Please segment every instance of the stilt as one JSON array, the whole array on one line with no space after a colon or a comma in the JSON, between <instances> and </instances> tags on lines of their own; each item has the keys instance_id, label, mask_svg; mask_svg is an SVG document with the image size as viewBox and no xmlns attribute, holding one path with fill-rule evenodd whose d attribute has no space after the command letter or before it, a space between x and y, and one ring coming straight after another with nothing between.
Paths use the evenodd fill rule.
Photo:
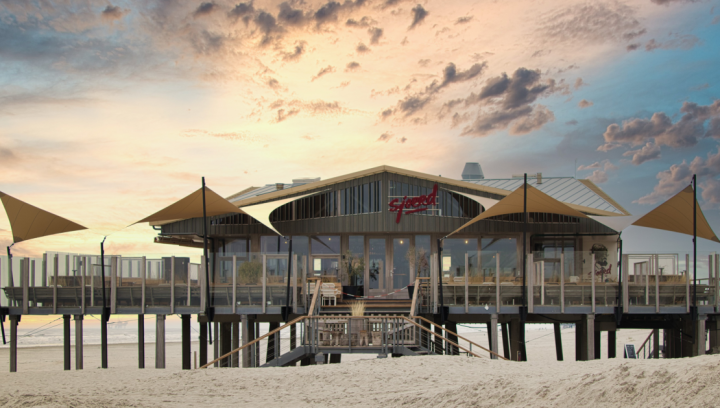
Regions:
<instances>
[{"instance_id":1,"label":"stilt","mask_svg":"<svg viewBox=\"0 0 720 408\"><path fill-rule=\"evenodd\" d=\"M554 330L555 344L557 361L563 361L563 352L561 334L561 327L559 322L555 322L554 324L553 322Z\"/></svg>"},{"instance_id":2,"label":"stilt","mask_svg":"<svg viewBox=\"0 0 720 408\"><path fill-rule=\"evenodd\" d=\"M224 322L220 324L219 352L221 356L226 354L231 351L232 342L231 337L232 331L232 327L230 322ZM231 357L226 357L220 361L221 367L230 367Z\"/></svg>"},{"instance_id":3,"label":"stilt","mask_svg":"<svg viewBox=\"0 0 720 408\"><path fill-rule=\"evenodd\" d=\"M431 336L429 332L433 329L431 329L431 325L428 321L423 320L419 323L428 330L428 331L421 331L421 346L429 350L431 349L430 338Z\"/></svg>"},{"instance_id":4,"label":"stilt","mask_svg":"<svg viewBox=\"0 0 720 408\"><path fill-rule=\"evenodd\" d=\"M653 343L652 358L657 359L659 359L659 350L660 346L659 345L659 328L654 328L653 331Z\"/></svg>"},{"instance_id":5,"label":"stilt","mask_svg":"<svg viewBox=\"0 0 720 408\"><path fill-rule=\"evenodd\" d=\"M240 347L240 321L235 321L230 324L232 324L232 344L231 349L234 350ZM235 368L239 367L239 353L234 353L231 358L231 367L235 367Z\"/></svg>"},{"instance_id":6,"label":"stilt","mask_svg":"<svg viewBox=\"0 0 720 408\"><path fill-rule=\"evenodd\" d=\"M524 331L524 324L518 319L512 319L510 322L510 328L509 332L510 336L510 344L511 360L516 361L526 361L526 356L524 356L524 352L522 347L522 343L521 331Z\"/></svg>"},{"instance_id":7,"label":"stilt","mask_svg":"<svg viewBox=\"0 0 720 408\"><path fill-rule=\"evenodd\" d=\"M275 356L279 355L279 350L276 350L275 342L275 337L276 336L272 335L267 337L266 361L267 362L274 360ZM280 327L279 322L271 322L267 324L269 325L268 332L270 332Z\"/></svg>"},{"instance_id":8,"label":"stilt","mask_svg":"<svg viewBox=\"0 0 720 408\"><path fill-rule=\"evenodd\" d=\"M252 319L249 318L248 315L242 315L241 317L242 331L241 329L242 339L242 344L245 345L253 340L254 325ZM247 368L252 366L250 347L246 347L241 351L242 355L242 367Z\"/></svg>"},{"instance_id":9,"label":"stilt","mask_svg":"<svg viewBox=\"0 0 720 408\"><path fill-rule=\"evenodd\" d=\"M83 370L83 315L74 315L75 325L75 350L76 370Z\"/></svg>"},{"instance_id":10,"label":"stilt","mask_svg":"<svg viewBox=\"0 0 720 408\"><path fill-rule=\"evenodd\" d=\"M259 349L260 351L259 343L255 343L255 345L251 347L254 351L251 353L254 357L254 367L260 367L260 354ZM260 335L260 323L256 321L255 320L254 339L256 339L261 336Z\"/></svg>"},{"instance_id":11,"label":"stilt","mask_svg":"<svg viewBox=\"0 0 720 408\"><path fill-rule=\"evenodd\" d=\"M208 329L209 323L200 323L199 344L199 362L200 366L204 366L208 362L207 358L208 334Z\"/></svg>"},{"instance_id":12,"label":"stilt","mask_svg":"<svg viewBox=\"0 0 720 408\"><path fill-rule=\"evenodd\" d=\"M219 323L217 322L213 322L213 333L212 333L215 340L213 344L213 360L217 360L219 356ZM220 365L219 361L217 361L213 364L215 368L220 366Z\"/></svg>"},{"instance_id":13,"label":"stilt","mask_svg":"<svg viewBox=\"0 0 720 408\"><path fill-rule=\"evenodd\" d=\"M586 353L587 357L587 360L591 360L595 358L595 349L594 345L595 335L594 322L595 314L589 314L584 316L585 324L586 331L585 338L587 342L587 349Z\"/></svg>"},{"instance_id":14,"label":"stilt","mask_svg":"<svg viewBox=\"0 0 720 408\"><path fill-rule=\"evenodd\" d=\"M576 322L575 329L575 349L576 361L587 361L587 341L585 337L587 333L585 326L585 320L581 319L580 321Z\"/></svg>"},{"instance_id":15,"label":"stilt","mask_svg":"<svg viewBox=\"0 0 720 408\"><path fill-rule=\"evenodd\" d=\"M434 315L434 323L437 325L433 327L435 332L433 350L437 354L446 354L447 350L445 350L443 346L442 335L441 320L440 315Z\"/></svg>"},{"instance_id":16,"label":"stilt","mask_svg":"<svg viewBox=\"0 0 720 408\"><path fill-rule=\"evenodd\" d=\"M141 370L145 368L145 342L144 315L139 313L138 318L138 366Z\"/></svg>"},{"instance_id":17,"label":"stilt","mask_svg":"<svg viewBox=\"0 0 720 408\"><path fill-rule=\"evenodd\" d=\"M597 331L594 331L594 339L593 343L594 349L594 359L601 359L601 333L603 332L595 330Z\"/></svg>"},{"instance_id":18,"label":"stilt","mask_svg":"<svg viewBox=\"0 0 720 408\"><path fill-rule=\"evenodd\" d=\"M296 349L297 345L297 329L296 324L292 324L290 327L290 350Z\"/></svg>"},{"instance_id":19,"label":"stilt","mask_svg":"<svg viewBox=\"0 0 720 408\"><path fill-rule=\"evenodd\" d=\"M617 341L616 338L617 331L613 330L609 331L608 332L608 346L607 353L608 359L612 358L616 358Z\"/></svg>"},{"instance_id":20,"label":"stilt","mask_svg":"<svg viewBox=\"0 0 720 408\"><path fill-rule=\"evenodd\" d=\"M720 325L717 320L718 316L708 316L707 324L709 335L709 354L720 354Z\"/></svg>"},{"instance_id":21,"label":"stilt","mask_svg":"<svg viewBox=\"0 0 720 408\"><path fill-rule=\"evenodd\" d=\"M190 325L190 321L191 315L183 314L185 315L181 315L181 320L182 328L181 326L182 356L182 370L191 370L191 344Z\"/></svg>"},{"instance_id":22,"label":"stilt","mask_svg":"<svg viewBox=\"0 0 720 408\"><path fill-rule=\"evenodd\" d=\"M490 348L494 353L498 353L498 329L497 331L498 315L496 314L491 314L491 320L489 329L490 339ZM491 355L491 359L497 359L497 355Z\"/></svg>"},{"instance_id":23,"label":"stilt","mask_svg":"<svg viewBox=\"0 0 720 408\"><path fill-rule=\"evenodd\" d=\"M70 346L71 348L70 331L70 315L63 315L63 326L64 348L64 370L71 370L71 353Z\"/></svg>"},{"instance_id":24,"label":"stilt","mask_svg":"<svg viewBox=\"0 0 720 408\"><path fill-rule=\"evenodd\" d=\"M509 343L509 336L508 323L501 323L501 330L503 345L503 355L506 359L510 360L511 359Z\"/></svg>"},{"instance_id":25,"label":"stilt","mask_svg":"<svg viewBox=\"0 0 720 408\"><path fill-rule=\"evenodd\" d=\"M108 323L104 317L101 317L101 367L107 370L108 366L108 342L107 323Z\"/></svg>"},{"instance_id":26,"label":"stilt","mask_svg":"<svg viewBox=\"0 0 720 408\"><path fill-rule=\"evenodd\" d=\"M329 363L332 364L337 364L341 363L341 358L342 354L330 354L329 357Z\"/></svg>"},{"instance_id":27,"label":"stilt","mask_svg":"<svg viewBox=\"0 0 720 408\"><path fill-rule=\"evenodd\" d=\"M19 315L9 315L10 325L10 341L9 364L9 368L10 372L17 372L17 329L21 316ZM66 351L66 369L69 369L69 345ZM66 338L67 338L69 342L69 333ZM68 327L69 325L69 315L68 317Z\"/></svg>"},{"instance_id":28,"label":"stilt","mask_svg":"<svg viewBox=\"0 0 720 408\"><path fill-rule=\"evenodd\" d=\"M699 315L695 327L693 350L693 356L705 355L706 350L706 346L705 329L706 316L701 315L700 317Z\"/></svg>"},{"instance_id":29,"label":"stilt","mask_svg":"<svg viewBox=\"0 0 720 408\"><path fill-rule=\"evenodd\" d=\"M446 321L445 326L446 330L453 331L451 332L457 333L457 322ZM448 350L450 355L459 355L459 349L455 346L451 344L448 344ZM452 334L446 332L447 337L446 338L453 343L458 344L458 338L456 335Z\"/></svg>"},{"instance_id":30,"label":"stilt","mask_svg":"<svg viewBox=\"0 0 720 408\"><path fill-rule=\"evenodd\" d=\"M166 360L165 357L165 323L166 315L156 315L156 332L155 365L155 369L164 369Z\"/></svg>"}]
</instances>

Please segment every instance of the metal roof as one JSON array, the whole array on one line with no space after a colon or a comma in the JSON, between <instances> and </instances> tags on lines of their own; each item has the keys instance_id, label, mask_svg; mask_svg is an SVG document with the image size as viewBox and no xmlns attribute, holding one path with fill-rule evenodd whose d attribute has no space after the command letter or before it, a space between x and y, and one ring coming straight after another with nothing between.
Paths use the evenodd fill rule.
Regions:
<instances>
[{"instance_id":1,"label":"metal roof","mask_svg":"<svg viewBox=\"0 0 720 408\"><path fill-rule=\"evenodd\" d=\"M570 177L543 177L538 185L537 177L528 177L528 185L531 185L544 193L557 200L568 204L572 204L623 215L629 214L618 204L604 198L580 180ZM463 180L470 183L513 191L522 185L524 179L520 178L513 178L511 179L493 179L471 180Z\"/></svg>"}]
</instances>

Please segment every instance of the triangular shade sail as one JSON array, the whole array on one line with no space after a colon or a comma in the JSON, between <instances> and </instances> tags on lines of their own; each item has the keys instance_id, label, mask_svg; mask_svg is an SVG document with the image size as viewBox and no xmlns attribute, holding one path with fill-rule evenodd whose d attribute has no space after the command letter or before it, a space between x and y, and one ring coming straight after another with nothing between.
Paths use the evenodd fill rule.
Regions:
<instances>
[{"instance_id":1,"label":"triangular shade sail","mask_svg":"<svg viewBox=\"0 0 720 408\"><path fill-rule=\"evenodd\" d=\"M4 193L0 192L0 199L3 204L10 222L14 243L51 235L68 232L87 229L86 227L31 205L15 198Z\"/></svg>"},{"instance_id":2,"label":"triangular shade sail","mask_svg":"<svg viewBox=\"0 0 720 408\"><path fill-rule=\"evenodd\" d=\"M558 214L582 218L588 218L586 215L575 210L560 201L556 200L528 184L527 189L527 211L545 213ZM520 213L524 213L524 189L522 185L521 186L481 214L448 235L450 236L471 225L479 221L490 217L508 214Z\"/></svg>"},{"instance_id":3,"label":"triangular shade sail","mask_svg":"<svg viewBox=\"0 0 720 408\"><path fill-rule=\"evenodd\" d=\"M296 200L319 193L317 192L308 194L269 202L260 204L243 207L240 209L279 235L283 235L275 229L269 219L270 215L274 210L283 205Z\"/></svg>"},{"instance_id":4,"label":"triangular shade sail","mask_svg":"<svg viewBox=\"0 0 720 408\"><path fill-rule=\"evenodd\" d=\"M633 223L633 225L675 232L693 236L693 204L694 200L692 187L688 186L673 197L645 215ZM697 218L697 236L720 243L720 241L711 228L706 219L698 204L696 202Z\"/></svg>"},{"instance_id":5,"label":"triangular shade sail","mask_svg":"<svg viewBox=\"0 0 720 408\"><path fill-rule=\"evenodd\" d=\"M485 211L486 211L493 206L501 200L497 200L478 196L460 192L452 190L449 191L464 196L477 202L481 204Z\"/></svg>"},{"instance_id":6,"label":"triangular shade sail","mask_svg":"<svg viewBox=\"0 0 720 408\"><path fill-rule=\"evenodd\" d=\"M203 216L203 208L202 187L186 197L155 213L133 224L145 222L159 222L189 219ZM230 213L244 213L244 212L224 198L220 196L209 188L205 187L206 213L207 216L212 216Z\"/></svg>"}]
</instances>

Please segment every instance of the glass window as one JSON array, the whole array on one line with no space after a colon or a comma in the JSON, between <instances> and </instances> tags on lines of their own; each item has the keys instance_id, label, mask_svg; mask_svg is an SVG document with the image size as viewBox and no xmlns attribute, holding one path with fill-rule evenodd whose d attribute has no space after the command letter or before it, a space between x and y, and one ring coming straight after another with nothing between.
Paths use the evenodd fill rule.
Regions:
<instances>
[{"instance_id":1,"label":"glass window","mask_svg":"<svg viewBox=\"0 0 720 408\"><path fill-rule=\"evenodd\" d=\"M481 269L484 274L495 276L496 266L496 256L500 255L500 278L501 282L509 282L517 284L521 284L521 277L518 273L517 248L517 242L516 238L482 238L481 243Z\"/></svg>"},{"instance_id":2,"label":"glass window","mask_svg":"<svg viewBox=\"0 0 720 408\"><path fill-rule=\"evenodd\" d=\"M386 256L385 251L385 239L369 239L369 289L380 289L385 287L384 283L385 271L385 260Z\"/></svg>"},{"instance_id":3,"label":"glass window","mask_svg":"<svg viewBox=\"0 0 720 408\"><path fill-rule=\"evenodd\" d=\"M311 238L311 242L312 254L340 254L340 236L315 236Z\"/></svg>"},{"instance_id":4,"label":"glass window","mask_svg":"<svg viewBox=\"0 0 720 408\"><path fill-rule=\"evenodd\" d=\"M410 262L412 254L410 251L410 243L408 238L395 238L393 241L393 269L392 273L393 283L393 289L400 289L409 285L410 281Z\"/></svg>"},{"instance_id":5,"label":"glass window","mask_svg":"<svg viewBox=\"0 0 720 408\"><path fill-rule=\"evenodd\" d=\"M471 276L474 276L474 272L477 266L477 239L473 238L461 238L457 239L453 238L444 240L442 253L443 279L464 281L465 272L465 255L468 254L468 260Z\"/></svg>"},{"instance_id":6,"label":"glass window","mask_svg":"<svg viewBox=\"0 0 720 408\"><path fill-rule=\"evenodd\" d=\"M415 237L415 260L416 276L421 277L430 277L430 266L431 244L431 237L428 235L419 235Z\"/></svg>"},{"instance_id":7,"label":"glass window","mask_svg":"<svg viewBox=\"0 0 720 408\"><path fill-rule=\"evenodd\" d=\"M364 260L364 236L349 236L349 249L346 254L344 262L353 268L350 274L350 285L361 286L364 284L365 263Z\"/></svg>"}]
</instances>

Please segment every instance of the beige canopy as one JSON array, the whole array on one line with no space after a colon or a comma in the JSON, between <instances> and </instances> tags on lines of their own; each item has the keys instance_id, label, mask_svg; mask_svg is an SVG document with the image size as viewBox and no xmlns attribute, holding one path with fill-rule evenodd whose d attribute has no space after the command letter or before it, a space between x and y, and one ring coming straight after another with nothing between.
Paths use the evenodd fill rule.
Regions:
<instances>
[{"instance_id":1,"label":"beige canopy","mask_svg":"<svg viewBox=\"0 0 720 408\"><path fill-rule=\"evenodd\" d=\"M693 191L692 186L688 186L673 197L645 215L633 223L633 225L675 232L693 236ZM720 243L720 241L711 228L698 204L696 202L697 218L697 236Z\"/></svg>"},{"instance_id":2,"label":"beige canopy","mask_svg":"<svg viewBox=\"0 0 720 408\"><path fill-rule=\"evenodd\" d=\"M484 197L473 195L452 190L448 190L454 193L464 196L477 202L484 208L484 211L486 211L493 206L499 202L499 200L492 199Z\"/></svg>"},{"instance_id":3,"label":"beige canopy","mask_svg":"<svg viewBox=\"0 0 720 408\"><path fill-rule=\"evenodd\" d=\"M176 220L181 220L203 216L203 210L202 187L186 197L155 213L133 224L145 222L162 222ZM230 213L245 213L224 198L220 196L209 188L205 187L206 213L207 216L212 216Z\"/></svg>"},{"instance_id":4,"label":"beige canopy","mask_svg":"<svg viewBox=\"0 0 720 408\"><path fill-rule=\"evenodd\" d=\"M565 204L551 197L528 184L527 189L527 212L533 212L548 213L565 215L582 218L589 218L584 214L571 208ZM477 222L484 219L495 216L524 212L524 189L522 185L521 186L491 207L476 217L448 235L448 237Z\"/></svg>"},{"instance_id":5,"label":"beige canopy","mask_svg":"<svg viewBox=\"0 0 720 408\"><path fill-rule=\"evenodd\" d=\"M283 235L275 229L269 219L270 215L274 210L283 205L296 200L319 193L315 192L309 194L278 200L260 204L243 207L240 209L279 235Z\"/></svg>"},{"instance_id":6,"label":"beige canopy","mask_svg":"<svg viewBox=\"0 0 720 408\"><path fill-rule=\"evenodd\" d=\"M14 243L56 234L87 229L87 228L64 218L33 206L4 193L0 191L0 199L3 204L10 222Z\"/></svg>"}]
</instances>

